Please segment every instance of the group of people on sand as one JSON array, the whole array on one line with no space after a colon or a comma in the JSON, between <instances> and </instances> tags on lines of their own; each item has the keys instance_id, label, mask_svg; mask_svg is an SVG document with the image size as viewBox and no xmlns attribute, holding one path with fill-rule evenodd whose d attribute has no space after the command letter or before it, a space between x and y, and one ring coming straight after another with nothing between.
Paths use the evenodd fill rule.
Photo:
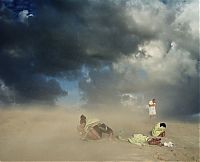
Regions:
<instances>
[{"instance_id":1,"label":"group of people on sand","mask_svg":"<svg viewBox=\"0 0 200 162\"><path fill-rule=\"evenodd\" d=\"M104 123L97 119L87 119L85 115L81 115L80 118L80 123L77 128L79 133L80 133L82 139L85 140L97 140L102 138L103 136L103 134L108 134L107 135L109 139L114 139L114 133L112 129ZM120 136L115 136L120 140L125 141L139 145L149 144L150 145L157 145L162 146L165 144L161 143L161 138L159 137L165 137L166 123L157 123L154 127L151 132L152 137L150 137L140 134L134 134L129 138L125 139Z\"/></svg>"},{"instance_id":2,"label":"group of people on sand","mask_svg":"<svg viewBox=\"0 0 200 162\"><path fill-rule=\"evenodd\" d=\"M79 133L80 133L82 139L85 140L97 140L102 138L103 136L103 134L107 134L108 138L111 139L115 139L114 136L114 133L112 129L104 123L97 119L87 119L85 115L81 115L80 118L80 123L77 128ZM166 123L162 122L160 122L156 124L151 131L151 136L146 136L142 134L133 134L131 137L127 138L123 138L119 135L115 136L117 139L138 145L146 145L144 144L163 146L172 147L173 145L173 143L162 143L161 141L161 137L165 137L166 129ZM156 115L156 100L154 99L150 100L148 105L149 109L149 113L150 119L154 116Z\"/></svg>"}]
</instances>

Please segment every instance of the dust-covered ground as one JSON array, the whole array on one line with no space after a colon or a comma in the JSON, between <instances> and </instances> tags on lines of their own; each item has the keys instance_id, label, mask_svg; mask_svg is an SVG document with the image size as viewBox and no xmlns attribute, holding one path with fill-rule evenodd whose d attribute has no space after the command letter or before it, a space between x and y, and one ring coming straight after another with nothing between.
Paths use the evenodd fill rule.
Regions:
<instances>
[{"instance_id":1,"label":"dust-covered ground","mask_svg":"<svg viewBox=\"0 0 200 162\"><path fill-rule=\"evenodd\" d=\"M0 160L2 161L6 160L19 161L35 160L39 161L46 160L56 161L60 160L77 161L153 161L157 160L172 161L199 161L199 123L190 122L174 120L156 118L151 121L148 116L148 112L144 109L138 108L116 108L103 108L97 111L84 109L56 108L46 108L27 107L23 108L0 109ZM98 141L82 141L77 132L76 127L79 122L79 118L81 114L84 114L88 117L95 117L100 119L114 130L116 135L120 133L125 137L129 137L134 133L142 133L146 135L150 135L150 131L154 124L160 121L163 121L167 123L166 137L162 141L172 141L176 146L172 148L146 145L144 146L139 146L126 142L115 140L111 141L106 138Z\"/></svg>"}]
</instances>

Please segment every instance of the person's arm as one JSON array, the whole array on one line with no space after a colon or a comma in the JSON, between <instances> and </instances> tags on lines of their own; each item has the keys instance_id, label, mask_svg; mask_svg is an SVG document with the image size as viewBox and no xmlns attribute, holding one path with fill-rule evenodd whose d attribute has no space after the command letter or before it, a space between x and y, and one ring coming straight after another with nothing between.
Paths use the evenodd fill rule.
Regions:
<instances>
[{"instance_id":1,"label":"person's arm","mask_svg":"<svg viewBox=\"0 0 200 162\"><path fill-rule=\"evenodd\" d=\"M159 136L160 137L165 137L165 132L166 131L162 132Z\"/></svg>"},{"instance_id":2,"label":"person's arm","mask_svg":"<svg viewBox=\"0 0 200 162\"><path fill-rule=\"evenodd\" d=\"M149 107L153 106L155 104L151 101L149 101Z\"/></svg>"},{"instance_id":3,"label":"person's arm","mask_svg":"<svg viewBox=\"0 0 200 162\"><path fill-rule=\"evenodd\" d=\"M80 134L80 135L84 135L86 133L84 129L85 128L82 128L80 124L79 126L78 124L77 129Z\"/></svg>"}]
</instances>

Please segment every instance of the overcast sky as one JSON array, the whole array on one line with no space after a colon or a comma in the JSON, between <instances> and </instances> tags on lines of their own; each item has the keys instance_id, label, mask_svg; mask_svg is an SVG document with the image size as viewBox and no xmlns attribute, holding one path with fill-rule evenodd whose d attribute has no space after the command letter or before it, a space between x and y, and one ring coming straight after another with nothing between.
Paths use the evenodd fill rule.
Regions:
<instances>
[{"instance_id":1,"label":"overcast sky","mask_svg":"<svg viewBox=\"0 0 200 162\"><path fill-rule=\"evenodd\" d=\"M34 4L28 6L35 6L34 10L29 8L25 8L14 17L13 11L1 2L0 10L0 104L8 104L12 102L15 95L15 102L20 103L44 103L53 104L59 98L67 95L67 86L64 86L63 80L74 81L78 83L76 87L81 94L82 98L89 103L102 103L109 104L118 102L119 94L128 92L143 93L146 100L153 98L158 99L158 105L162 108L163 112L171 114L191 114L199 112L198 106L199 98L199 74L198 70L199 48L199 2L196 0L161 0L144 1L134 0L59 0L48 0L38 1L29 1Z\"/></svg>"}]
</instances>

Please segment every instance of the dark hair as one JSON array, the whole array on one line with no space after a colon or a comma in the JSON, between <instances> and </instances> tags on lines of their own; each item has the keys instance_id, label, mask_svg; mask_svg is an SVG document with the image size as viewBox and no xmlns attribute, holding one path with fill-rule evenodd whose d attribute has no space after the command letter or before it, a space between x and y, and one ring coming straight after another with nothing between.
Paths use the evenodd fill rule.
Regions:
<instances>
[{"instance_id":1,"label":"dark hair","mask_svg":"<svg viewBox=\"0 0 200 162\"><path fill-rule=\"evenodd\" d=\"M85 119L86 121L86 117L82 114L80 117L80 119Z\"/></svg>"},{"instance_id":2,"label":"dark hair","mask_svg":"<svg viewBox=\"0 0 200 162\"><path fill-rule=\"evenodd\" d=\"M160 123L160 127L165 127L166 129L166 124L164 123Z\"/></svg>"},{"instance_id":3,"label":"dark hair","mask_svg":"<svg viewBox=\"0 0 200 162\"><path fill-rule=\"evenodd\" d=\"M85 123L86 123L86 117L82 114L80 117L80 124Z\"/></svg>"}]
</instances>

